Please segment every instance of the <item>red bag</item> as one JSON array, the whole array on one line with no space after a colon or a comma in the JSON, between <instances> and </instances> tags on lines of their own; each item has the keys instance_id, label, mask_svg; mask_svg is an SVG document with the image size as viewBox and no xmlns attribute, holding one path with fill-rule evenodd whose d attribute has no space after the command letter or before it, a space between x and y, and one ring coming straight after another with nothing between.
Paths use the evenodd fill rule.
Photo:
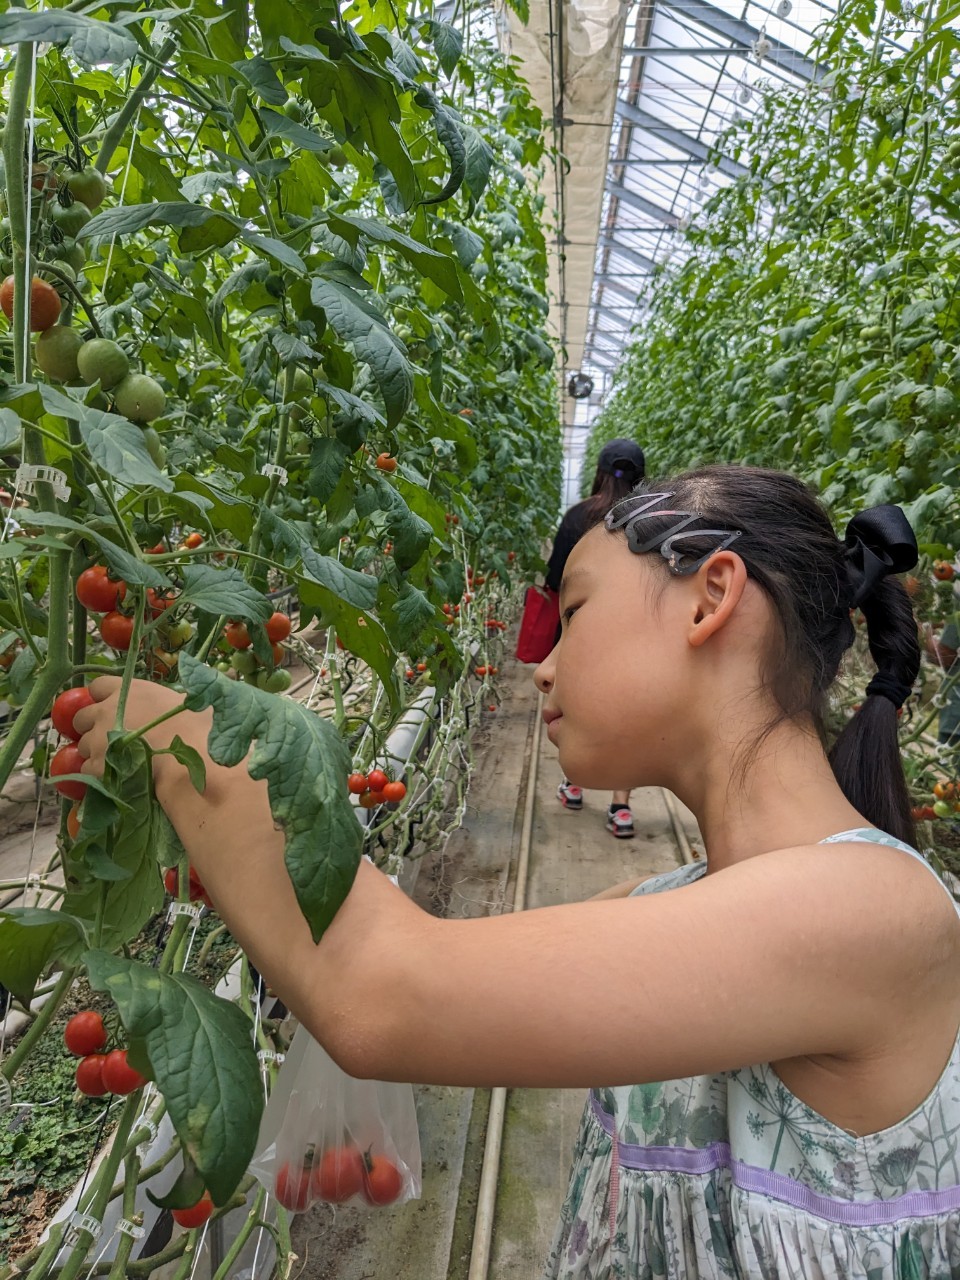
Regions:
<instances>
[{"instance_id":1,"label":"red bag","mask_svg":"<svg viewBox=\"0 0 960 1280\"><path fill-rule=\"evenodd\" d=\"M549 588L532 586L527 589L516 654L518 660L525 663L541 663L554 648L559 624L559 598L557 593Z\"/></svg>"}]
</instances>

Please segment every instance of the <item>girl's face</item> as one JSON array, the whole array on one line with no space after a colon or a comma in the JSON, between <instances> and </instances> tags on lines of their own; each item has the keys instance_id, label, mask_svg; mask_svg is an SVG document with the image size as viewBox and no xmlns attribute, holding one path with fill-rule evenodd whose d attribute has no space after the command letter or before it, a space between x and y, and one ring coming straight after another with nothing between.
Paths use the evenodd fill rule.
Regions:
<instances>
[{"instance_id":1,"label":"girl's face","mask_svg":"<svg viewBox=\"0 0 960 1280\"><path fill-rule=\"evenodd\" d=\"M548 737L559 748L561 768L571 781L586 788L615 789L654 783L649 769L666 747L663 727L676 698L671 686L671 647L664 610L670 591L656 599L649 558L631 554L625 539L597 527L579 542L567 562L560 598L562 636L556 648L535 672L535 682L547 694L544 713Z\"/></svg>"},{"instance_id":2,"label":"girl's face","mask_svg":"<svg viewBox=\"0 0 960 1280\"><path fill-rule=\"evenodd\" d=\"M747 703L756 705L758 645L768 616L738 557L722 551L691 577L670 578L657 556L632 554L625 539L597 527L578 542L567 563L560 599L562 638L552 653L537 669L534 679L546 696L544 715L549 739L558 747L561 767L571 782L593 790L670 784L678 765L704 733L736 736Z\"/></svg>"}]
</instances>

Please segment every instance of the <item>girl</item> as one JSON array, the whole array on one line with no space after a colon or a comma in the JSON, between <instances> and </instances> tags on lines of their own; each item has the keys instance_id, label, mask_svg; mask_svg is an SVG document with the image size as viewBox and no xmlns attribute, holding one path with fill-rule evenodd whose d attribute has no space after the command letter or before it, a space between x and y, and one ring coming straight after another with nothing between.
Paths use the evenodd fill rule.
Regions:
<instances>
[{"instance_id":1,"label":"girl","mask_svg":"<svg viewBox=\"0 0 960 1280\"><path fill-rule=\"evenodd\" d=\"M601 522L614 504L626 496L645 475L645 457L641 447L629 439L617 438L604 445L599 454L590 497L570 508L561 521L548 564L545 585L555 592L559 592L567 560L575 545L588 530ZM630 790L614 791L607 815L606 828L617 838L633 838L635 831L629 803ZM557 797L568 810L581 811L583 804L582 789L564 777L558 787Z\"/></svg>"},{"instance_id":2,"label":"girl","mask_svg":"<svg viewBox=\"0 0 960 1280\"><path fill-rule=\"evenodd\" d=\"M368 862L361 865L348 898L321 943L313 944L282 864L283 836L271 820L264 784L208 762L206 791L198 796L172 755L156 760L157 792L224 919L264 977L344 1069L357 1076L475 1086L590 1087L570 1188L546 1274L551 1280L627 1277L887 1280L960 1275L960 925L948 892L910 846L909 805L897 749L897 712L919 671L918 635L906 592L890 575L913 566L917 548L901 511L887 506L860 514L839 542L824 511L800 482L774 471L708 467L638 491L581 540L570 556L561 592L562 640L535 676L547 696L545 718L567 775L587 787L667 786L697 814L709 862L614 891L601 900L481 920L438 920L423 913ZM862 608L877 669L860 709L827 756L820 733L829 690L853 637L852 608ZM117 681L103 677L91 686L97 703L76 716L89 772L99 773L116 709ZM146 724L178 700L171 690L139 683L130 695L128 722ZM183 715L148 732L154 747L178 734L203 751L209 715Z\"/></svg>"}]
</instances>

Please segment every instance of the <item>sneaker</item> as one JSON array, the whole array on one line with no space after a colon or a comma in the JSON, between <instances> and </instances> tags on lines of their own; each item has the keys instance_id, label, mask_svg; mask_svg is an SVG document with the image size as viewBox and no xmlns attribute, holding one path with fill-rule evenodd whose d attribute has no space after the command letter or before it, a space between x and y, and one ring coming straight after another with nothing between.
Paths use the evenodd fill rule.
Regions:
<instances>
[{"instance_id":1,"label":"sneaker","mask_svg":"<svg viewBox=\"0 0 960 1280\"><path fill-rule=\"evenodd\" d=\"M582 789L564 780L557 788L557 797L563 806L568 809L578 811L582 809L583 802L582 795Z\"/></svg>"},{"instance_id":2,"label":"sneaker","mask_svg":"<svg viewBox=\"0 0 960 1280\"><path fill-rule=\"evenodd\" d=\"M627 807L619 806L611 806L607 816L606 827L617 839L632 838L635 832L631 810Z\"/></svg>"}]
</instances>

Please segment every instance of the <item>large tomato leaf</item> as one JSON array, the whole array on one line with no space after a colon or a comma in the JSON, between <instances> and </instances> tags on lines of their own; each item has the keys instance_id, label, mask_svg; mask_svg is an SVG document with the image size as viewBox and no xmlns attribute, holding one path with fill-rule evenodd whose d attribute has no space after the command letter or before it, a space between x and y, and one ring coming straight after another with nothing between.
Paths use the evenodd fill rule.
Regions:
<instances>
[{"instance_id":1,"label":"large tomato leaf","mask_svg":"<svg viewBox=\"0 0 960 1280\"><path fill-rule=\"evenodd\" d=\"M181 604L190 603L212 615L236 616L253 621L264 622L273 612L273 605L264 595L249 584L238 570L228 567L216 568L211 565L192 563L183 570L184 586L179 598Z\"/></svg>"},{"instance_id":2,"label":"large tomato leaf","mask_svg":"<svg viewBox=\"0 0 960 1280\"><path fill-rule=\"evenodd\" d=\"M231 680L186 654L180 658L180 679L188 693L187 706L195 711L211 707L215 716L207 747L214 762L234 767L250 756L247 766L252 778L267 780L271 810L285 837L285 864L314 938L319 940L348 893L359 865L362 834L344 785L350 764L350 756L334 725L297 703Z\"/></svg>"},{"instance_id":3,"label":"large tomato leaf","mask_svg":"<svg viewBox=\"0 0 960 1280\"><path fill-rule=\"evenodd\" d=\"M95 542L101 549L111 570L129 584L147 586L162 590L169 588L170 584L157 568L139 559L101 534L90 525L85 525L55 512L32 512L30 518L32 524L48 528L61 529L82 535L84 539Z\"/></svg>"},{"instance_id":4,"label":"large tomato leaf","mask_svg":"<svg viewBox=\"0 0 960 1280\"><path fill-rule=\"evenodd\" d=\"M263 1107L263 1096L250 1019L235 1005L215 995L201 983L187 974L168 974L138 962L97 950L84 956L92 988L109 993L118 1010L133 1063L155 1081L186 1155L200 1174L215 1203L224 1204L235 1191L253 1155Z\"/></svg>"},{"instance_id":5,"label":"large tomato leaf","mask_svg":"<svg viewBox=\"0 0 960 1280\"><path fill-rule=\"evenodd\" d=\"M391 247L420 271L422 275L434 281L449 295L459 301L463 301L463 290L455 259L446 254L421 243L387 226L375 219L343 215L331 215L329 225L355 244L358 232L368 239Z\"/></svg>"},{"instance_id":6,"label":"large tomato leaf","mask_svg":"<svg viewBox=\"0 0 960 1280\"><path fill-rule=\"evenodd\" d=\"M304 576L325 587L354 608L370 612L376 605L378 585L376 578L349 568L332 557L320 555L305 543L301 549Z\"/></svg>"},{"instance_id":7,"label":"large tomato leaf","mask_svg":"<svg viewBox=\"0 0 960 1280\"><path fill-rule=\"evenodd\" d=\"M400 342L391 332L381 315L352 288L339 280L315 276L311 284L311 302L322 309L332 329L344 340L351 343L358 358L368 364L382 396L387 413L388 426L396 426L406 410L413 395L413 374Z\"/></svg>"},{"instance_id":8,"label":"large tomato leaf","mask_svg":"<svg viewBox=\"0 0 960 1280\"><path fill-rule=\"evenodd\" d=\"M30 1005L39 979L49 965L61 957L71 944L82 943L86 945L83 923L66 912L40 908L10 907L0 912L0 983L26 1007Z\"/></svg>"}]
</instances>

